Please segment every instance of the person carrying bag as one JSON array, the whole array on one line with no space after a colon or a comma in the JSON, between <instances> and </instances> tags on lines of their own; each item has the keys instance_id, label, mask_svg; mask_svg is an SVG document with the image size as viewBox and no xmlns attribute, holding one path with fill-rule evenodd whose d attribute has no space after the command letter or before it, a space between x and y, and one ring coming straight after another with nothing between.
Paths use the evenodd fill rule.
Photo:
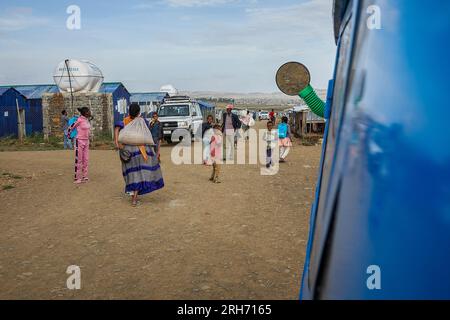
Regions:
<instances>
[{"instance_id":1,"label":"person carrying bag","mask_svg":"<svg viewBox=\"0 0 450 320\"><path fill-rule=\"evenodd\" d=\"M122 171L125 182L125 193L132 193L132 206L136 206L140 203L137 199L138 195L144 195L160 189L164 187L164 182L159 162L153 147L155 144L145 119L140 117L140 108L138 104L131 104L129 110L129 116L125 118L122 122L117 123L115 127L115 140L116 147L120 150L119 153L122 165Z\"/></svg>"}]
</instances>

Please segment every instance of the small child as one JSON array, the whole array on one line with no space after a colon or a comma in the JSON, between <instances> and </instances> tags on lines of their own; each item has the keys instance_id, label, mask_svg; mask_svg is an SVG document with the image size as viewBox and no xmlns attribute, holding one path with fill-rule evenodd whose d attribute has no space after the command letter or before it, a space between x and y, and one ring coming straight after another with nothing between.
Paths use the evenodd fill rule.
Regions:
<instances>
[{"instance_id":1,"label":"small child","mask_svg":"<svg viewBox=\"0 0 450 320\"><path fill-rule=\"evenodd\" d=\"M282 121L278 126L278 134L280 150L280 162L285 162L285 159L289 152L292 145L291 138L291 134L290 129L288 123L288 118L285 116L282 117Z\"/></svg>"},{"instance_id":2,"label":"small child","mask_svg":"<svg viewBox=\"0 0 450 320\"><path fill-rule=\"evenodd\" d=\"M88 174L89 148L90 126L89 120L91 117L91 113L88 107L84 107L78 109L81 115L68 129L67 136L70 137L72 131L77 129L77 135L75 141L75 170L74 183L78 184L89 181Z\"/></svg>"},{"instance_id":3,"label":"small child","mask_svg":"<svg viewBox=\"0 0 450 320\"><path fill-rule=\"evenodd\" d=\"M221 127L218 123L213 126L213 134L211 138L210 149L210 160L212 163L213 168L212 175L210 181L216 183L220 183L219 179L220 169L220 162L222 158L222 134Z\"/></svg>"},{"instance_id":4,"label":"small child","mask_svg":"<svg viewBox=\"0 0 450 320\"><path fill-rule=\"evenodd\" d=\"M263 136L263 140L267 142L266 155L266 168L270 168L274 165L272 157L273 157L273 153L277 143L277 139L276 132L273 128L273 122L268 120L267 125L267 130L264 134Z\"/></svg>"}]
</instances>

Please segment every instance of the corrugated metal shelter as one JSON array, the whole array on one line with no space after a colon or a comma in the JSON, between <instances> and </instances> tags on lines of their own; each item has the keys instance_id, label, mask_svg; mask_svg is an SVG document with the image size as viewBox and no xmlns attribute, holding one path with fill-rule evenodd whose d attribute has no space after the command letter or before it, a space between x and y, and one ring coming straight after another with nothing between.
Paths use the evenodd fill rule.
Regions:
<instances>
[{"instance_id":1,"label":"corrugated metal shelter","mask_svg":"<svg viewBox=\"0 0 450 320\"><path fill-rule=\"evenodd\" d=\"M147 117L151 115L149 114L158 110L156 109L163 103L165 99L169 97L169 94L165 92L150 92L148 93L132 93L130 99L132 103L137 103L140 105L142 114Z\"/></svg>"},{"instance_id":2,"label":"corrugated metal shelter","mask_svg":"<svg viewBox=\"0 0 450 320\"><path fill-rule=\"evenodd\" d=\"M130 99L131 95L125 87L121 82L106 82L102 84L100 90L99 88L99 93L111 94L112 95L114 110L114 122L121 121L126 115L128 111L128 107L130 103Z\"/></svg>"},{"instance_id":3,"label":"corrugated metal shelter","mask_svg":"<svg viewBox=\"0 0 450 320\"><path fill-rule=\"evenodd\" d=\"M0 88L0 137L11 136L18 136L18 117L16 103L16 98L19 106L24 106L26 103L26 98L13 88L9 87L10 88Z\"/></svg>"},{"instance_id":4,"label":"corrugated metal shelter","mask_svg":"<svg viewBox=\"0 0 450 320\"><path fill-rule=\"evenodd\" d=\"M39 133L43 132L42 96L49 93L51 94L58 93L60 89L55 85L47 85L22 85L0 86L0 136L18 136L18 123L16 101L18 100L20 112L24 112L25 124L25 134ZM121 121L127 112L127 108L130 103L130 94L121 82L107 82L102 84L99 93L107 94L111 94L114 108L114 121Z\"/></svg>"},{"instance_id":5,"label":"corrugated metal shelter","mask_svg":"<svg viewBox=\"0 0 450 320\"><path fill-rule=\"evenodd\" d=\"M298 136L302 136L309 133L323 133L325 125L325 119L322 118L316 115L305 105L301 105L293 107L289 111L289 118L292 132Z\"/></svg>"},{"instance_id":6,"label":"corrugated metal shelter","mask_svg":"<svg viewBox=\"0 0 450 320\"><path fill-rule=\"evenodd\" d=\"M42 101L42 94L47 93L57 92L58 88L54 85L18 85L16 86L4 86L0 87L0 136L18 136L18 124L16 98L19 106L19 112L23 112L23 116L25 120L25 133L26 135L43 131Z\"/></svg>"},{"instance_id":7,"label":"corrugated metal shelter","mask_svg":"<svg viewBox=\"0 0 450 320\"><path fill-rule=\"evenodd\" d=\"M212 115L215 122L216 116L215 110L216 106L213 104L197 100L198 103L202 112L202 115L205 122L207 118L210 115Z\"/></svg>"}]
</instances>

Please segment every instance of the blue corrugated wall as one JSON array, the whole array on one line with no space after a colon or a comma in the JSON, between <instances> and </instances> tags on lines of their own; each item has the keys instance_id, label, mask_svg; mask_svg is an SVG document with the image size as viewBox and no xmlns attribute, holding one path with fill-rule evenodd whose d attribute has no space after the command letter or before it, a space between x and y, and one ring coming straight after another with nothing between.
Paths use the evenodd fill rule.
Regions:
<instances>
[{"instance_id":1,"label":"blue corrugated wall","mask_svg":"<svg viewBox=\"0 0 450 320\"><path fill-rule=\"evenodd\" d=\"M29 112L29 104L27 99L17 91L12 88L3 93L0 97L0 137L11 136L18 136L18 120L17 115L16 98L19 104L19 108L25 109L26 124L32 129L32 123L27 120L27 115ZM41 124L42 122L42 114L41 116ZM28 133L28 127L27 129L27 135Z\"/></svg>"},{"instance_id":2,"label":"blue corrugated wall","mask_svg":"<svg viewBox=\"0 0 450 320\"><path fill-rule=\"evenodd\" d=\"M26 134L39 133L43 131L42 99L29 99L13 88L8 88L0 97L0 137L11 136L18 136L17 122L16 98L18 99L20 108L25 110ZM113 98L114 116L114 122L123 120L124 114L119 113L117 106L119 100L124 98L129 106L130 102L130 94L122 84L117 83L117 88L109 89L103 93L111 93Z\"/></svg>"},{"instance_id":3,"label":"blue corrugated wall","mask_svg":"<svg viewBox=\"0 0 450 320\"><path fill-rule=\"evenodd\" d=\"M32 99L28 100L29 109L26 113L27 133L27 134L36 133L41 133L43 130L43 120L42 103L42 99Z\"/></svg>"},{"instance_id":4,"label":"blue corrugated wall","mask_svg":"<svg viewBox=\"0 0 450 320\"><path fill-rule=\"evenodd\" d=\"M119 100L125 98L127 101L127 107L130 103L130 99L131 95L123 85L121 85L117 87L117 88L112 94L113 99L114 115L114 122L122 121L124 116L123 114L119 113L117 109L117 105Z\"/></svg>"}]
</instances>

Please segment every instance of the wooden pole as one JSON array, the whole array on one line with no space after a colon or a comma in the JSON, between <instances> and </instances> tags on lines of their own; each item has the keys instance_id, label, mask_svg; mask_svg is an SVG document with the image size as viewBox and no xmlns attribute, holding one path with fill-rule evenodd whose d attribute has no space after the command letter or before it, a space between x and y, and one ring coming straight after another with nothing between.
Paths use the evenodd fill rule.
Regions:
<instances>
[{"instance_id":1,"label":"wooden pole","mask_svg":"<svg viewBox=\"0 0 450 320\"><path fill-rule=\"evenodd\" d=\"M16 97L17 119L18 117L18 137L21 144L23 141L23 134L24 136L22 121L18 100Z\"/></svg>"}]
</instances>

